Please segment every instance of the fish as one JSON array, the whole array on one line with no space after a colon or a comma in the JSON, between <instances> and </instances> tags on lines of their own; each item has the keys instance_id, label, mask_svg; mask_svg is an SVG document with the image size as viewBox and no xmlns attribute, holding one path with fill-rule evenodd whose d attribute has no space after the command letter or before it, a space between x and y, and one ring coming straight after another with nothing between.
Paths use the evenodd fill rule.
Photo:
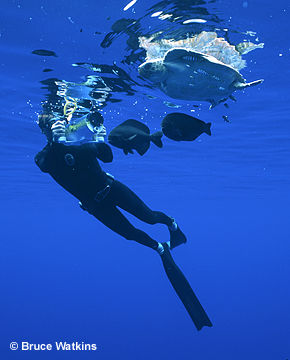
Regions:
<instances>
[{"instance_id":1,"label":"fish","mask_svg":"<svg viewBox=\"0 0 290 360\"><path fill-rule=\"evenodd\" d=\"M207 135L211 136L211 123L206 123L203 121L189 115L182 113L172 113L167 115L166 115L161 124L163 134L170 139L177 141L192 141L199 137L202 133L206 133Z\"/></svg>"},{"instance_id":2,"label":"fish","mask_svg":"<svg viewBox=\"0 0 290 360\"><path fill-rule=\"evenodd\" d=\"M33 50L32 53L33 54L41 56L52 56L57 57L56 53L53 51L41 49L37 49L39 50Z\"/></svg>"},{"instance_id":3,"label":"fish","mask_svg":"<svg viewBox=\"0 0 290 360\"><path fill-rule=\"evenodd\" d=\"M223 118L225 122L230 123L230 119L229 121L228 116L224 115L221 117Z\"/></svg>"},{"instance_id":4,"label":"fish","mask_svg":"<svg viewBox=\"0 0 290 360\"><path fill-rule=\"evenodd\" d=\"M108 140L110 144L118 148L123 149L124 154L126 155L129 153L134 154L133 150L137 151L140 156L144 155L150 147L151 140L157 147L162 148L163 146L161 139L164 134L160 131L150 134L149 128L143 123L133 119L129 119L117 126L109 133Z\"/></svg>"}]
</instances>

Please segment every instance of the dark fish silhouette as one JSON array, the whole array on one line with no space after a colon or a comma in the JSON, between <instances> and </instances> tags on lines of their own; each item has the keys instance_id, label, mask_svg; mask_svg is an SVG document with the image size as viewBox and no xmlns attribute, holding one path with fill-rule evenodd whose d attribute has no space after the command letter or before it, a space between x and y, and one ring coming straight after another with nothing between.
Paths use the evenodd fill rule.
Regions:
<instances>
[{"instance_id":1,"label":"dark fish silhouette","mask_svg":"<svg viewBox=\"0 0 290 360\"><path fill-rule=\"evenodd\" d=\"M161 149L163 145L161 140L162 134L161 130L151 135L149 128L143 123L133 119L129 119L116 127L111 131L108 137L109 143L114 146L122 149L126 155L129 153L133 153L134 148L141 156L146 153L150 146L150 140Z\"/></svg>"},{"instance_id":2,"label":"dark fish silhouette","mask_svg":"<svg viewBox=\"0 0 290 360\"><path fill-rule=\"evenodd\" d=\"M228 116L224 115L222 116L225 122L230 123L229 118L228 120Z\"/></svg>"},{"instance_id":3,"label":"dark fish silhouette","mask_svg":"<svg viewBox=\"0 0 290 360\"><path fill-rule=\"evenodd\" d=\"M161 124L164 135L169 138L176 141L193 141L203 133L210 135L212 134L210 128L212 123L205 123L205 122L186 114L180 113L173 113L166 115Z\"/></svg>"},{"instance_id":4,"label":"dark fish silhouette","mask_svg":"<svg viewBox=\"0 0 290 360\"><path fill-rule=\"evenodd\" d=\"M41 49L36 50L32 51L32 55L33 54L41 56L52 56L57 57L56 53L53 51Z\"/></svg>"}]
</instances>

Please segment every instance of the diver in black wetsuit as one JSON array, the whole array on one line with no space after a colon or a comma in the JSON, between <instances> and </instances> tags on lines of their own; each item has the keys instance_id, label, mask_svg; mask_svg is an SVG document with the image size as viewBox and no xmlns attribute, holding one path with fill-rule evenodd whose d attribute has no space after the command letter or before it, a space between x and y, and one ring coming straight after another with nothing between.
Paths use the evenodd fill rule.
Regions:
<instances>
[{"instance_id":1,"label":"diver in black wetsuit","mask_svg":"<svg viewBox=\"0 0 290 360\"><path fill-rule=\"evenodd\" d=\"M118 181L111 175L104 172L99 165L97 158L106 163L113 160L111 148L103 142L106 132L104 126L94 127L95 133L94 137L95 141L80 145L72 145L66 138L66 119L55 119L49 114L39 117L39 126L47 138L48 142L44 149L36 155L35 161L41 170L48 173L65 189L80 200L81 207L97 218L105 225L128 240L132 240L156 250L160 254L163 265L168 278L198 330L201 330L203 326L212 326L211 322L187 280L171 256L170 250L179 245L186 242L186 238L179 228L174 219L161 212L149 209L139 197L126 186ZM149 224L161 223L167 225L170 233L170 241L163 243L157 242L144 232L134 227L120 211L117 207L129 212L141 220ZM88 115L92 118L88 122L102 124L103 120L100 113L94 111Z\"/></svg>"},{"instance_id":2,"label":"diver in black wetsuit","mask_svg":"<svg viewBox=\"0 0 290 360\"><path fill-rule=\"evenodd\" d=\"M120 211L118 207L130 213L142 221L149 224L163 223L168 227L170 234L170 241L167 243L170 249L186 242L186 238L179 228L174 219L161 212L152 210L132 191L126 186L102 170L97 159L107 163L113 160L111 148L103 140L105 135L105 129L103 125L98 128L94 137L96 141L79 145L70 144L66 139L66 119L56 119L48 114L40 115L38 123L42 131L46 135L48 142L44 149L35 156L35 162L43 172L49 173L63 188L79 199L82 209L87 211L112 230L127 239L132 240L158 251L161 256L164 251L164 245L154 240L145 232L134 227ZM102 116L99 112L93 112L88 115L101 123L103 119L99 121Z\"/></svg>"}]
</instances>

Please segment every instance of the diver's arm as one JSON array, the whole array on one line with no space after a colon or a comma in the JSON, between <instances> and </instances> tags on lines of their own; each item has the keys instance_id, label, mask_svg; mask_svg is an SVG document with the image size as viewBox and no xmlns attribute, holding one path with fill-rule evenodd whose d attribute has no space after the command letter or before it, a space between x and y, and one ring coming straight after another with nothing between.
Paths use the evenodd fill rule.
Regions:
<instances>
[{"instance_id":1,"label":"diver's arm","mask_svg":"<svg viewBox=\"0 0 290 360\"><path fill-rule=\"evenodd\" d=\"M34 159L36 164L40 169L41 171L45 172L49 172L53 164L54 156L53 154L54 150L58 148L58 146L63 146L60 142L66 141L65 132L65 121L57 120L51 115L41 114L38 120L41 125L42 132L47 136L48 141L47 145L43 149L43 150L36 154Z\"/></svg>"},{"instance_id":2,"label":"diver's arm","mask_svg":"<svg viewBox=\"0 0 290 360\"><path fill-rule=\"evenodd\" d=\"M43 172L49 172L51 165L52 158L51 157L51 143L49 143L38 153L37 153L34 159L36 164L40 169Z\"/></svg>"},{"instance_id":3,"label":"diver's arm","mask_svg":"<svg viewBox=\"0 0 290 360\"><path fill-rule=\"evenodd\" d=\"M108 163L113 161L113 154L110 146L107 144L103 142L104 143L96 143L97 148L96 151L96 155L98 159L105 163Z\"/></svg>"},{"instance_id":4,"label":"diver's arm","mask_svg":"<svg viewBox=\"0 0 290 360\"><path fill-rule=\"evenodd\" d=\"M92 142L85 144L81 145L81 147L91 155L98 158L100 160L105 163L108 163L113 161L113 154L111 149L109 145L104 142Z\"/></svg>"}]
</instances>

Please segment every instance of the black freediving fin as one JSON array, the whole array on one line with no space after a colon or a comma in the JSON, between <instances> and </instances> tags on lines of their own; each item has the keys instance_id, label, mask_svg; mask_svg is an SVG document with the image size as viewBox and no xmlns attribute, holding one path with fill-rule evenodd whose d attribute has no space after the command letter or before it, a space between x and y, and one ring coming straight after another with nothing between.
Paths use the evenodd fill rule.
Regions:
<instances>
[{"instance_id":1,"label":"black freediving fin","mask_svg":"<svg viewBox=\"0 0 290 360\"><path fill-rule=\"evenodd\" d=\"M171 250L182 244L185 244L187 241L186 237L179 227L178 225L177 228L178 229L172 230L169 229L170 235L170 248Z\"/></svg>"},{"instance_id":2,"label":"black freediving fin","mask_svg":"<svg viewBox=\"0 0 290 360\"><path fill-rule=\"evenodd\" d=\"M189 315L196 326L197 330L201 330L203 326L212 327L212 323L206 313L192 289L189 283L182 272L176 264L173 259L170 252L168 245L163 242L164 252L161 256L164 268L168 278L177 294L180 299L185 307Z\"/></svg>"}]
</instances>

